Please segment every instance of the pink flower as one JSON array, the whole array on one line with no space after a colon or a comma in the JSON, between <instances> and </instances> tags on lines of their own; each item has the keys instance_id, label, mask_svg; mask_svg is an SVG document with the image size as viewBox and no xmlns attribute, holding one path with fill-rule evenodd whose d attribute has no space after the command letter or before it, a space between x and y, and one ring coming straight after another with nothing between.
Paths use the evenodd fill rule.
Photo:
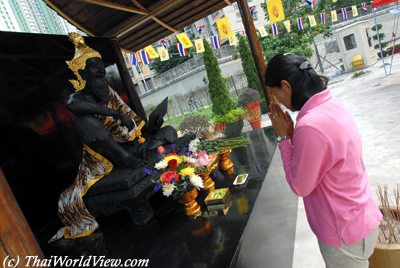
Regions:
<instances>
[{"instance_id":1,"label":"pink flower","mask_svg":"<svg viewBox=\"0 0 400 268\"><path fill-rule=\"evenodd\" d=\"M167 171L161 175L161 180L163 184L171 183L176 182L179 180L179 176L177 172L173 171Z\"/></svg>"},{"instance_id":2,"label":"pink flower","mask_svg":"<svg viewBox=\"0 0 400 268\"><path fill-rule=\"evenodd\" d=\"M204 151L199 151L195 153L195 157L197 160L195 164L193 165L198 166L204 166L208 164L209 163L209 159L208 154Z\"/></svg>"},{"instance_id":3,"label":"pink flower","mask_svg":"<svg viewBox=\"0 0 400 268\"><path fill-rule=\"evenodd\" d=\"M165 152L165 148L163 146L159 146L157 147L157 151L159 154L163 154Z\"/></svg>"}]
</instances>

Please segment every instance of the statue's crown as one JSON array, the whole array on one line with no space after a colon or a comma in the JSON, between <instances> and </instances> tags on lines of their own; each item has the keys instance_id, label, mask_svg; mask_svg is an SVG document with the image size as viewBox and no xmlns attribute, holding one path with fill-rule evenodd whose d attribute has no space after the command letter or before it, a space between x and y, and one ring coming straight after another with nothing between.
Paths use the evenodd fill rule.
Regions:
<instances>
[{"instance_id":1,"label":"statue's crown","mask_svg":"<svg viewBox=\"0 0 400 268\"><path fill-rule=\"evenodd\" d=\"M78 80L69 80L72 84L76 91L82 90L85 86L86 82L79 74L78 70L84 70L86 65L86 59L97 57L101 58L101 56L98 52L86 45L83 37L77 33L73 32L69 34L70 41L74 44L75 48L75 54L72 60L66 62L69 67L74 73Z\"/></svg>"}]
</instances>

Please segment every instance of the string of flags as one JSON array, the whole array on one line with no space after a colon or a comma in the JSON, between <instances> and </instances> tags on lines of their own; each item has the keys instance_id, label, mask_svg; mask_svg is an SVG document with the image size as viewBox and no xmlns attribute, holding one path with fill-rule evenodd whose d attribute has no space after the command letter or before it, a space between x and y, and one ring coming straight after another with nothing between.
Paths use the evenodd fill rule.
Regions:
<instances>
[{"instance_id":1,"label":"string of flags","mask_svg":"<svg viewBox=\"0 0 400 268\"><path fill-rule=\"evenodd\" d=\"M130 65L138 65L140 61L144 65L149 65L153 59L160 58L161 61L169 60L168 41L164 37L160 42L161 46L157 47L156 49L151 45L148 46L136 53L127 53L127 57ZM282 3L282 0L269 0L266 1L272 36L276 37L280 34L277 22L283 21L287 33L292 31L291 20L285 20L285 15ZM216 23L219 35L214 35L210 37L210 42L213 48L217 49L221 48L221 39L229 39L229 45L235 45L237 41L236 37L232 30L229 20L226 16L216 21ZM204 44L202 38L195 39L193 43L185 32L176 35L178 42L176 45L176 49L179 55L183 57L187 55L186 49L194 47L196 53L204 53ZM270 35L265 27L261 25L256 27L261 37L265 37ZM305 26L303 16L296 19L297 28L300 31L304 30ZM327 13L324 11L319 14L320 23L323 25L327 25ZM314 15L307 15L308 20L310 27L314 27L318 25ZM331 10L330 14L331 23L338 21L338 15L337 10ZM359 15L357 6L353 5L350 9L354 18ZM342 20L348 20L347 8L341 8ZM315 0L304 0L314 11L316 7ZM367 5L364 1L361 6L361 11L365 14L368 12ZM197 32L201 35L205 29L205 25L197 26Z\"/></svg>"}]
</instances>

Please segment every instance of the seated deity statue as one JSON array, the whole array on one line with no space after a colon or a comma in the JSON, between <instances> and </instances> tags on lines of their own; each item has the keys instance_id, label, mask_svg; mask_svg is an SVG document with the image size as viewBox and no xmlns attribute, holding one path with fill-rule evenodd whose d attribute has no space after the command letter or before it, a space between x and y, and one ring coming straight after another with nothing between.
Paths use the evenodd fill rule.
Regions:
<instances>
[{"instance_id":1,"label":"seated deity statue","mask_svg":"<svg viewBox=\"0 0 400 268\"><path fill-rule=\"evenodd\" d=\"M132 169L143 168L147 162L151 162L152 156L156 155L156 148L161 145L174 143L177 138L177 131L171 127L161 128L167 108L167 100L164 100L150 116L148 124L134 112L130 108L109 85L106 80L106 71L101 56L98 52L87 46L82 36L72 32L69 36L75 47L75 54L73 59L66 62L77 78L77 80L70 80L75 90L68 99L67 107L74 115L73 126L84 145L82 159L77 176L73 184L61 194L58 205L58 214L64 226L51 238L50 242L63 238L76 238L91 235L98 227L98 223L85 206L83 197L91 186L108 174L115 168L128 168Z\"/></svg>"}]
</instances>

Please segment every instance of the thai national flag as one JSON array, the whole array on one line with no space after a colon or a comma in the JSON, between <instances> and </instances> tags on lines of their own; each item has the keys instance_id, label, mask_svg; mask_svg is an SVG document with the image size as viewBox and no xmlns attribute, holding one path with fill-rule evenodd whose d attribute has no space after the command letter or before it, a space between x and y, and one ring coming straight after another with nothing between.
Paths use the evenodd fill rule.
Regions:
<instances>
[{"instance_id":1,"label":"thai national flag","mask_svg":"<svg viewBox=\"0 0 400 268\"><path fill-rule=\"evenodd\" d=\"M275 36L279 35L279 31L278 28L277 23L273 23L271 26L271 28L273 36Z\"/></svg>"},{"instance_id":2,"label":"thai national flag","mask_svg":"<svg viewBox=\"0 0 400 268\"><path fill-rule=\"evenodd\" d=\"M186 56L186 51L182 44L181 43L177 43L176 46L180 56L182 56L180 57Z\"/></svg>"},{"instance_id":3,"label":"thai national flag","mask_svg":"<svg viewBox=\"0 0 400 268\"><path fill-rule=\"evenodd\" d=\"M137 65L137 57L135 53L131 54L130 55L130 63L133 67L133 65Z\"/></svg>"},{"instance_id":4,"label":"thai national flag","mask_svg":"<svg viewBox=\"0 0 400 268\"><path fill-rule=\"evenodd\" d=\"M150 63L150 58L147 52L144 49L140 51L139 54L140 59L143 65L149 65Z\"/></svg>"},{"instance_id":5,"label":"thai national flag","mask_svg":"<svg viewBox=\"0 0 400 268\"><path fill-rule=\"evenodd\" d=\"M342 14L342 16L343 20L347 20L348 19L347 12L346 8L341 8Z\"/></svg>"},{"instance_id":6,"label":"thai national flag","mask_svg":"<svg viewBox=\"0 0 400 268\"><path fill-rule=\"evenodd\" d=\"M324 12L320 13L320 15L321 22L324 26L326 23L326 17L325 12Z\"/></svg>"},{"instance_id":7,"label":"thai national flag","mask_svg":"<svg viewBox=\"0 0 400 268\"><path fill-rule=\"evenodd\" d=\"M197 27L197 31L199 34L200 35L205 27L205 25L201 25Z\"/></svg>"},{"instance_id":8,"label":"thai national flag","mask_svg":"<svg viewBox=\"0 0 400 268\"><path fill-rule=\"evenodd\" d=\"M304 23L301 17L299 17L298 19L297 17L297 22L298 28L299 30L303 30L304 28Z\"/></svg>"},{"instance_id":9,"label":"thai national flag","mask_svg":"<svg viewBox=\"0 0 400 268\"><path fill-rule=\"evenodd\" d=\"M312 9L313 11L315 8L315 4L314 0L305 0L306 2Z\"/></svg>"},{"instance_id":10,"label":"thai national flag","mask_svg":"<svg viewBox=\"0 0 400 268\"><path fill-rule=\"evenodd\" d=\"M168 44L168 42L164 37L161 41L162 44L164 48L167 48Z\"/></svg>"},{"instance_id":11,"label":"thai national flag","mask_svg":"<svg viewBox=\"0 0 400 268\"><path fill-rule=\"evenodd\" d=\"M256 6L252 6L248 9L250 9L250 15L253 16L254 16L254 11L255 13Z\"/></svg>"},{"instance_id":12,"label":"thai national flag","mask_svg":"<svg viewBox=\"0 0 400 268\"><path fill-rule=\"evenodd\" d=\"M214 49L219 49L221 47L220 43L220 39L219 35L215 35L213 36L212 37L212 42Z\"/></svg>"},{"instance_id":13,"label":"thai national flag","mask_svg":"<svg viewBox=\"0 0 400 268\"><path fill-rule=\"evenodd\" d=\"M364 1L364 3L362 3L362 8L364 12L365 13L369 12L368 11L367 5Z\"/></svg>"}]
</instances>

